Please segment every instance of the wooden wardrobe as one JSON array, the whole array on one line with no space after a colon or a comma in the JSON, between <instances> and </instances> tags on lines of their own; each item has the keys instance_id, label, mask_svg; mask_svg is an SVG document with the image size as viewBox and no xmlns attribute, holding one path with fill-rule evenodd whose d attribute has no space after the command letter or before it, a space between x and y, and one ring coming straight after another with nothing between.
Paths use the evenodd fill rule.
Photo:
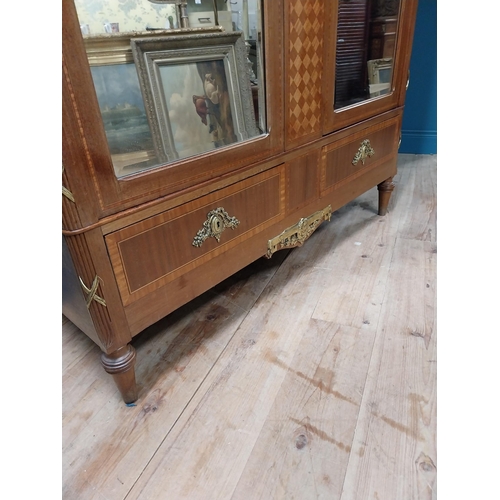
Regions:
<instances>
[{"instance_id":1,"label":"wooden wardrobe","mask_svg":"<svg viewBox=\"0 0 500 500\"><path fill-rule=\"evenodd\" d=\"M228 12L215 12L215 23L206 27L181 26L182 17L172 29L145 29L88 35L73 0L63 0L63 180L63 313L101 348L103 368L112 375L126 403L138 399L134 367L137 359L130 341L143 330L260 257L270 258L280 249L301 246L319 225L329 220L331 213L374 186L379 186L379 215L385 216L397 171L397 158L417 4L416 0L254 0L255 29L239 31L237 23L227 25ZM117 98L121 91L134 93L139 102ZM184 72L192 76L182 84L177 81ZM177 2L177 13L191 6ZM129 76L135 84L127 89Z\"/></svg>"}]
</instances>

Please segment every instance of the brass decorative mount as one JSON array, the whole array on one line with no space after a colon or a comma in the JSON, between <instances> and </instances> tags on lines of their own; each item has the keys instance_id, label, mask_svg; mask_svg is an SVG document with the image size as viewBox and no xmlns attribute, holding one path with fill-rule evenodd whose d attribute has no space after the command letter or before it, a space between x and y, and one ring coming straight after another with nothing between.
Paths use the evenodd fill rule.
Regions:
<instances>
[{"instance_id":1,"label":"brass decorative mount","mask_svg":"<svg viewBox=\"0 0 500 500\"><path fill-rule=\"evenodd\" d=\"M192 245L199 248L207 238L211 237L215 238L219 243L220 241L221 233L227 228L235 229L240 223L236 217L232 217L226 212L224 208L220 207L207 213L207 220L203 223L203 227L197 233L193 240Z\"/></svg>"},{"instance_id":2,"label":"brass decorative mount","mask_svg":"<svg viewBox=\"0 0 500 500\"><path fill-rule=\"evenodd\" d=\"M365 163L365 159L374 155L375 152L370 143L369 139L366 139L361 142L361 144L352 161L352 165L356 165L361 159L363 166Z\"/></svg>"},{"instance_id":3,"label":"brass decorative mount","mask_svg":"<svg viewBox=\"0 0 500 500\"><path fill-rule=\"evenodd\" d=\"M74 203L75 203L75 200L73 195L70 190L69 190L64 186L62 186L62 195L63 195L67 198ZM64 174L64 165L62 165L62 171Z\"/></svg>"},{"instance_id":4,"label":"brass decorative mount","mask_svg":"<svg viewBox=\"0 0 500 500\"><path fill-rule=\"evenodd\" d=\"M312 234L323 221L330 220L332 212L331 205L329 205L324 209L316 212L306 218L302 218L294 225L286 229L279 235L268 241L268 249L266 257L269 258L277 251L284 248L289 248L301 246Z\"/></svg>"},{"instance_id":5,"label":"brass decorative mount","mask_svg":"<svg viewBox=\"0 0 500 500\"><path fill-rule=\"evenodd\" d=\"M100 283L101 279L96 275L93 281L92 285L90 289L86 286L81 277L79 277L80 283L85 293L87 294L86 299L86 303L87 309L90 308L90 304L91 304L93 300L106 307L106 303L104 299L97 294L97 290Z\"/></svg>"}]
</instances>

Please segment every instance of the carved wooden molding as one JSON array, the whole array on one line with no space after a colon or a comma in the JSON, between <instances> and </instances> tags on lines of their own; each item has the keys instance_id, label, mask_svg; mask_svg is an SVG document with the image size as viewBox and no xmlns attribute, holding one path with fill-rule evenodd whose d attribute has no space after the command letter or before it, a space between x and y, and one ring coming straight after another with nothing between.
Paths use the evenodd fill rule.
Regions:
<instances>
[{"instance_id":1,"label":"carved wooden molding","mask_svg":"<svg viewBox=\"0 0 500 500\"><path fill-rule=\"evenodd\" d=\"M122 373L130 369L135 364L136 356L136 351L134 347L129 344L110 354L102 353L101 356L101 362L106 372L110 374L115 374Z\"/></svg>"},{"instance_id":2,"label":"carved wooden molding","mask_svg":"<svg viewBox=\"0 0 500 500\"><path fill-rule=\"evenodd\" d=\"M394 190L395 186L392 177L388 178L388 179L377 185L378 190L382 192L387 192L391 193Z\"/></svg>"}]
</instances>

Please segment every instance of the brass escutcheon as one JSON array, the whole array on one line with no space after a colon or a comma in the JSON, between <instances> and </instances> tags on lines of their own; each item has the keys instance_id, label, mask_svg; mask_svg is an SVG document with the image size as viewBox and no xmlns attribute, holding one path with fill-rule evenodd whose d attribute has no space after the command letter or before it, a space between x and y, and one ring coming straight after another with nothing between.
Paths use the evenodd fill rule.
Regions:
<instances>
[{"instance_id":1,"label":"brass escutcheon","mask_svg":"<svg viewBox=\"0 0 500 500\"><path fill-rule=\"evenodd\" d=\"M239 225L239 221L236 217L232 217L221 207L211 211L207 215L207 220L203 223L203 227L197 233L193 240L192 245L196 247L201 247L202 243L209 237L214 237L219 243L221 234L226 228L234 229Z\"/></svg>"},{"instance_id":2,"label":"brass escutcheon","mask_svg":"<svg viewBox=\"0 0 500 500\"><path fill-rule=\"evenodd\" d=\"M369 139L366 139L361 142L361 144L352 161L352 165L356 165L361 159L363 166L365 163L365 159L374 155L375 153L374 149L371 146Z\"/></svg>"}]
</instances>

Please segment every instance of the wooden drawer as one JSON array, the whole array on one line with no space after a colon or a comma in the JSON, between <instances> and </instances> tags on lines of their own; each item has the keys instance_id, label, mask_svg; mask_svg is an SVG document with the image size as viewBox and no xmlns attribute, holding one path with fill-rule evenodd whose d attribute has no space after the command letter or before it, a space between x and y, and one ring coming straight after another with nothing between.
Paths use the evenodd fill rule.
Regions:
<instances>
[{"instance_id":1,"label":"wooden drawer","mask_svg":"<svg viewBox=\"0 0 500 500\"><path fill-rule=\"evenodd\" d=\"M397 152L399 139L400 117L395 117L333 143L322 147L321 168L321 194L323 195L337 188L354 180L392 158Z\"/></svg>"},{"instance_id":2,"label":"wooden drawer","mask_svg":"<svg viewBox=\"0 0 500 500\"><path fill-rule=\"evenodd\" d=\"M106 236L106 242L124 306L129 304L208 261L283 218L285 205L284 166L280 166L244 180L221 190L152 217L110 234ZM232 220L226 219L225 212L229 216Z\"/></svg>"}]
</instances>

